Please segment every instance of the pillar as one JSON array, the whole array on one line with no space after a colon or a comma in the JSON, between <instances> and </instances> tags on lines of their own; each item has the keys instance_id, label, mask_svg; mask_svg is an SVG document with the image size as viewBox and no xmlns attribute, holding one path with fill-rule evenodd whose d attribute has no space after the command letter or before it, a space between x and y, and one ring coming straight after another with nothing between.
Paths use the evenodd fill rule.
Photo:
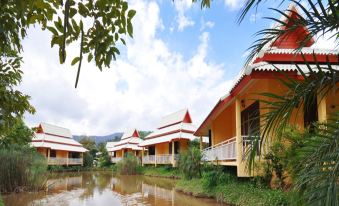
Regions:
<instances>
[{"instance_id":1,"label":"pillar","mask_svg":"<svg viewBox=\"0 0 339 206\"><path fill-rule=\"evenodd\" d=\"M67 167L69 164L69 152L67 150L67 158L66 156L67 160Z\"/></svg>"},{"instance_id":2,"label":"pillar","mask_svg":"<svg viewBox=\"0 0 339 206\"><path fill-rule=\"evenodd\" d=\"M327 118L326 103L326 97L322 97L322 95L318 95L317 97L318 113L318 121L322 123L325 122L326 122Z\"/></svg>"},{"instance_id":3,"label":"pillar","mask_svg":"<svg viewBox=\"0 0 339 206\"><path fill-rule=\"evenodd\" d=\"M142 152L141 156L142 154L142 158L141 161L143 167L144 165L144 147L142 147Z\"/></svg>"},{"instance_id":4,"label":"pillar","mask_svg":"<svg viewBox=\"0 0 339 206\"><path fill-rule=\"evenodd\" d=\"M175 165L175 157L174 150L175 152L174 148L174 144L175 146L174 141L172 141L171 145L172 143L172 167L176 166Z\"/></svg>"},{"instance_id":5,"label":"pillar","mask_svg":"<svg viewBox=\"0 0 339 206\"><path fill-rule=\"evenodd\" d=\"M48 158L47 156L48 163L49 165L50 159L50 148L47 148L48 152Z\"/></svg>"},{"instance_id":6,"label":"pillar","mask_svg":"<svg viewBox=\"0 0 339 206\"><path fill-rule=\"evenodd\" d=\"M237 175L240 176L245 172L242 170L246 169L243 167L242 160L243 153L242 150L242 145L241 126L241 104L239 99L237 98L236 97L235 104L235 112L236 138L236 153L237 171Z\"/></svg>"},{"instance_id":7,"label":"pillar","mask_svg":"<svg viewBox=\"0 0 339 206\"><path fill-rule=\"evenodd\" d=\"M82 161L81 162L81 166L83 166L83 161L84 163L83 157L83 153L80 153L80 154Z\"/></svg>"},{"instance_id":8,"label":"pillar","mask_svg":"<svg viewBox=\"0 0 339 206\"><path fill-rule=\"evenodd\" d=\"M156 145L154 145L155 149L155 156L154 154L155 158L155 166L157 166L157 151L156 147L157 149Z\"/></svg>"}]
</instances>

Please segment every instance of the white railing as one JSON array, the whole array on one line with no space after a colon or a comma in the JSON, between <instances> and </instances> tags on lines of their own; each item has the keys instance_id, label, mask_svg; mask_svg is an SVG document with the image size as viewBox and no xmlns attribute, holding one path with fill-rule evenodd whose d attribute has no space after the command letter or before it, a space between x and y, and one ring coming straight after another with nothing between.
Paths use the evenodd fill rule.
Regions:
<instances>
[{"instance_id":1,"label":"white railing","mask_svg":"<svg viewBox=\"0 0 339 206\"><path fill-rule=\"evenodd\" d=\"M54 157L50 157L48 161L48 165L67 165L67 158L60 158Z\"/></svg>"},{"instance_id":2,"label":"white railing","mask_svg":"<svg viewBox=\"0 0 339 206\"><path fill-rule=\"evenodd\" d=\"M207 148L202 151L203 155L203 160L205 161L224 160L235 160L236 158L236 137L234 137L232 138L227 140Z\"/></svg>"},{"instance_id":3,"label":"white railing","mask_svg":"<svg viewBox=\"0 0 339 206\"><path fill-rule=\"evenodd\" d=\"M163 154L159 155L150 155L144 156L142 160L143 162L143 164L172 164L172 154ZM175 154L174 156L174 160L177 161L179 158L179 154Z\"/></svg>"},{"instance_id":4,"label":"white railing","mask_svg":"<svg viewBox=\"0 0 339 206\"><path fill-rule=\"evenodd\" d=\"M159 164L171 164L172 162L172 155L170 154L164 154L160 155L156 155L156 163Z\"/></svg>"},{"instance_id":5,"label":"white railing","mask_svg":"<svg viewBox=\"0 0 339 206\"><path fill-rule=\"evenodd\" d=\"M144 156L142 160L143 163L146 164L155 164L155 155L146 155L148 156Z\"/></svg>"},{"instance_id":6,"label":"white railing","mask_svg":"<svg viewBox=\"0 0 339 206\"><path fill-rule=\"evenodd\" d=\"M120 157L111 157L111 161L112 163L116 163L120 161L122 158Z\"/></svg>"},{"instance_id":7,"label":"white railing","mask_svg":"<svg viewBox=\"0 0 339 206\"><path fill-rule=\"evenodd\" d=\"M48 165L79 165L83 164L83 159L81 158L64 158L54 157L50 157L48 161Z\"/></svg>"},{"instance_id":8,"label":"white railing","mask_svg":"<svg viewBox=\"0 0 339 206\"><path fill-rule=\"evenodd\" d=\"M79 165L83 164L83 159L81 158L68 158L68 164L71 165Z\"/></svg>"},{"instance_id":9,"label":"white railing","mask_svg":"<svg viewBox=\"0 0 339 206\"><path fill-rule=\"evenodd\" d=\"M260 155L260 143L261 145L260 137L258 136L253 136L243 135L242 138L242 153L243 159L246 158L247 154L253 149L254 140L258 138L257 153L255 154Z\"/></svg>"}]
</instances>

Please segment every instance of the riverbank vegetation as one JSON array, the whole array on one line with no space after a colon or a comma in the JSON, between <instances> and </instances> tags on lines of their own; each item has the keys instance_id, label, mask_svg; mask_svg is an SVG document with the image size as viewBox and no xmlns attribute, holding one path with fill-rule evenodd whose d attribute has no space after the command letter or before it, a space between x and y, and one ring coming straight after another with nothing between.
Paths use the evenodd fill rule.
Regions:
<instances>
[{"instance_id":1,"label":"riverbank vegetation","mask_svg":"<svg viewBox=\"0 0 339 206\"><path fill-rule=\"evenodd\" d=\"M142 174L146 176L156 177L171 178L177 179L181 178L182 174L180 172L177 168L173 168L172 166L161 166L157 167L153 166L144 166L142 169Z\"/></svg>"},{"instance_id":2,"label":"riverbank vegetation","mask_svg":"<svg viewBox=\"0 0 339 206\"><path fill-rule=\"evenodd\" d=\"M201 178L185 179L185 178L178 180L176 186L176 190L183 192L186 194L192 195L196 197L207 197L214 198L218 201L233 205L247 205L289 205L289 200L287 194L280 190L274 190L264 186L253 179L239 179L235 176L231 174L223 172L213 171L203 173Z\"/></svg>"},{"instance_id":3,"label":"riverbank vegetation","mask_svg":"<svg viewBox=\"0 0 339 206\"><path fill-rule=\"evenodd\" d=\"M132 155L129 154L116 164L116 171L118 174L127 175L132 175L141 174L142 172L142 167L140 162L138 158Z\"/></svg>"},{"instance_id":4,"label":"riverbank vegetation","mask_svg":"<svg viewBox=\"0 0 339 206\"><path fill-rule=\"evenodd\" d=\"M41 189L45 186L47 166L47 162L45 158L33 149L27 146L12 145L8 147L0 149L0 188L0 192L3 193L18 192L26 190L37 190Z\"/></svg>"}]
</instances>

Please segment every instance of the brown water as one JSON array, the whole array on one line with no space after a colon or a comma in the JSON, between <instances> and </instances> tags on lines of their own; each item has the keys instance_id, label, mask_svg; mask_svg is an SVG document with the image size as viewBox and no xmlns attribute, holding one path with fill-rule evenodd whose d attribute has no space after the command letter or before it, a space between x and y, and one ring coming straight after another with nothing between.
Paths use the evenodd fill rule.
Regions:
<instances>
[{"instance_id":1,"label":"brown water","mask_svg":"<svg viewBox=\"0 0 339 206\"><path fill-rule=\"evenodd\" d=\"M50 206L103 206L110 205L114 206L129 205L170 206L218 206L222 205L211 199L197 198L174 191L175 180L169 179L140 176L114 176L113 174L105 172L83 172L81 173L74 173L58 174L48 180L49 187L47 191L13 194L3 196L4 202L6 206L29 206L33 205Z\"/></svg>"}]
</instances>

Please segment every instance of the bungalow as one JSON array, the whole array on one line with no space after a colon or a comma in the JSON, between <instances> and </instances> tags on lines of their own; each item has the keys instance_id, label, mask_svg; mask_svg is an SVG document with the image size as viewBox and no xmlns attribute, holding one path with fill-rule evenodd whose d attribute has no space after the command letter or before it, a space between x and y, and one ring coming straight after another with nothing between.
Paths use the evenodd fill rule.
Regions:
<instances>
[{"instance_id":1,"label":"bungalow","mask_svg":"<svg viewBox=\"0 0 339 206\"><path fill-rule=\"evenodd\" d=\"M203 150L204 160L206 161L217 162L221 165L236 167L238 177L245 177L250 176L246 170L245 152L250 145L252 141L250 137L253 137L254 131L259 132L264 123L260 115L266 113L268 109L258 100L272 101L272 98L264 97L258 93L272 93L280 95L284 94L287 90L281 82L275 78L278 76L283 77L280 71L292 78L302 81L303 77L299 74L295 62L302 69L307 69L307 65L303 64L304 57L314 67L316 63L313 57L315 54L318 64L326 64L326 58L330 61L334 68L339 69L338 64L339 50L329 50L319 49L311 47L314 43L314 39L309 39L301 50L296 52L298 46L296 42L304 38L308 32L307 28L301 27L286 35L274 40L264 48L252 59L251 64L243 69L228 93L220 99L212 110L197 130L194 135L199 136L208 136L210 140L210 146ZM338 90L323 98L318 98L314 105L313 111L304 114L301 112L295 112L290 120L292 124L296 125L301 129L313 122L317 120L322 121L326 120L330 114L337 110L339 105ZM290 17L295 18L298 12L294 6L290 6L289 9L295 12L285 12ZM289 24L288 19L283 16L282 20ZM263 147L267 148L268 144Z\"/></svg>"},{"instance_id":2,"label":"bungalow","mask_svg":"<svg viewBox=\"0 0 339 206\"><path fill-rule=\"evenodd\" d=\"M46 157L49 165L67 165L65 166L74 165L83 165L83 153L89 151L83 147L79 142L75 141L72 137L71 131L68 129L45 123L40 123L32 139L31 145L37 149L37 151Z\"/></svg>"},{"instance_id":3,"label":"bungalow","mask_svg":"<svg viewBox=\"0 0 339 206\"><path fill-rule=\"evenodd\" d=\"M143 140L140 137L139 133L136 129L132 129L130 130L125 132L121 138L122 139L118 142L108 142L106 145L107 150L110 154L112 163L115 163L119 161L128 154L131 154L137 157L141 157L141 153L143 149L142 147L138 146Z\"/></svg>"},{"instance_id":4,"label":"bungalow","mask_svg":"<svg viewBox=\"0 0 339 206\"><path fill-rule=\"evenodd\" d=\"M192 124L192 120L188 110L184 109L176 112L172 114L165 116L161 121L157 129L153 132L147 136L143 142L138 145L142 147L147 148L148 154L142 158L142 164L152 164L156 165L161 164L170 164L175 165L180 153L188 149L188 142L196 138L193 134L196 129L196 127Z\"/></svg>"}]
</instances>

